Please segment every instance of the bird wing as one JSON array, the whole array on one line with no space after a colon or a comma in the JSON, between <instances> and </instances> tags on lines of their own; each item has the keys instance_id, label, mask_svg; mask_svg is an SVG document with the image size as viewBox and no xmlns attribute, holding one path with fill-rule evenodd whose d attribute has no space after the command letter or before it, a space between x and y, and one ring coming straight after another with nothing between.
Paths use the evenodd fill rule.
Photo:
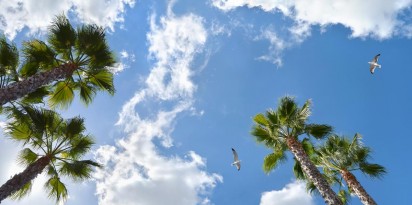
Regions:
<instances>
[{"instance_id":1,"label":"bird wing","mask_svg":"<svg viewBox=\"0 0 412 205\"><path fill-rule=\"evenodd\" d=\"M380 57L380 54L377 54L374 58L373 60L375 63L378 62L378 58Z\"/></svg>"},{"instance_id":2,"label":"bird wing","mask_svg":"<svg viewBox=\"0 0 412 205\"><path fill-rule=\"evenodd\" d=\"M373 74L376 67L377 66L372 65L371 64L370 69L371 74Z\"/></svg>"},{"instance_id":3,"label":"bird wing","mask_svg":"<svg viewBox=\"0 0 412 205\"><path fill-rule=\"evenodd\" d=\"M235 162L238 161L238 155L236 151L234 151L236 150L232 148L233 156L234 156L234 160Z\"/></svg>"},{"instance_id":4,"label":"bird wing","mask_svg":"<svg viewBox=\"0 0 412 205\"><path fill-rule=\"evenodd\" d=\"M240 161L239 163L236 163L237 170L239 171L241 167Z\"/></svg>"}]
</instances>

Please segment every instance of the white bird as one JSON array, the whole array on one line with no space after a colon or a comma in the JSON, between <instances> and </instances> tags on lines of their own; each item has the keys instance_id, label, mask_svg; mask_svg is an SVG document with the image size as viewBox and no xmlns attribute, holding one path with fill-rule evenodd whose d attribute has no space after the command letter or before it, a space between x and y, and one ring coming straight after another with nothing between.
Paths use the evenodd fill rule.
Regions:
<instances>
[{"instance_id":1,"label":"white bird","mask_svg":"<svg viewBox=\"0 0 412 205\"><path fill-rule=\"evenodd\" d=\"M371 74L373 74L376 67L381 68L381 67L382 66L377 63L378 61L379 56L380 58L380 54L377 54L372 60L371 62L367 62L370 64L370 70Z\"/></svg>"},{"instance_id":2,"label":"white bird","mask_svg":"<svg viewBox=\"0 0 412 205\"><path fill-rule=\"evenodd\" d=\"M240 160L238 159L238 155L236 151L234 151L236 150L232 148L233 155L234 157L234 162L230 165L234 166L232 165L236 165L238 171L239 171L241 166L240 164Z\"/></svg>"}]
</instances>

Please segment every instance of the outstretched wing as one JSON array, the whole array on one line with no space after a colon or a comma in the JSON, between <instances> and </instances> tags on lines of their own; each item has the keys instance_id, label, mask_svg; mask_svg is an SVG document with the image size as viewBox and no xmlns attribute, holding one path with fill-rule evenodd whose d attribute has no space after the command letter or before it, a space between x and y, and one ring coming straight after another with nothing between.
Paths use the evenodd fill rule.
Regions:
<instances>
[{"instance_id":1,"label":"outstretched wing","mask_svg":"<svg viewBox=\"0 0 412 205\"><path fill-rule=\"evenodd\" d=\"M237 170L239 171L241 167L240 161L239 163L236 163Z\"/></svg>"},{"instance_id":2,"label":"outstretched wing","mask_svg":"<svg viewBox=\"0 0 412 205\"><path fill-rule=\"evenodd\" d=\"M370 69L371 74L374 74L374 69L375 71L376 66L372 65L371 64Z\"/></svg>"},{"instance_id":3,"label":"outstretched wing","mask_svg":"<svg viewBox=\"0 0 412 205\"><path fill-rule=\"evenodd\" d=\"M373 61L376 63L377 63L380 56L380 54L378 54L374 57Z\"/></svg>"},{"instance_id":4,"label":"outstretched wing","mask_svg":"<svg viewBox=\"0 0 412 205\"><path fill-rule=\"evenodd\" d=\"M238 155L235 149L232 148L232 150L234 158L234 162L238 161Z\"/></svg>"}]
</instances>

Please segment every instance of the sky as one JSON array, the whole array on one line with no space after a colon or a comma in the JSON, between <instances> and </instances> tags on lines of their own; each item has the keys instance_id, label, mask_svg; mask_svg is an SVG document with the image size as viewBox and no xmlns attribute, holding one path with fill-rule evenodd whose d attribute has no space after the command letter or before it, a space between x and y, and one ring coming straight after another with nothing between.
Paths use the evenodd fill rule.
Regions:
<instances>
[{"instance_id":1,"label":"sky","mask_svg":"<svg viewBox=\"0 0 412 205\"><path fill-rule=\"evenodd\" d=\"M116 90L114 97L102 92L98 94L92 104L87 107L76 99L69 109L60 111L64 117L81 116L85 118L87 132L94 136L96 143L88 157L104 165L104 169L96 169L91 180L79 183L66 180L70 196L65 204L132 205L252 204L269 205L324 205L323 198L305 193L305 185L295 180L292 172L293 158L289 153L287 162L267 175L262 168L263 158L272 151L257 143L250 134L254 115L276 107L279 99L285 95L293 96L300 105L310 98L314 104L309 122L333 125L335 133L351 137L357 132L363 136L362 142L373 150L370 162L384 165L388 172L382 179L372 179L358 172L354 173L369 194L380 204L409 204L411 196L408 164L412 139L410 135L412 86L410 65L405 64L412 48L411 0L355 0L337 1L315 0L311 1L297 0L208 0L202 1L180 0L113 0L109 1L95 0L42 0L36 1L0 0L0 32L20 47L22 42L35 38L45 39L48 27L55 16L64 13L74 25L93 23L106 28L108 42L119 62L112 68ZM2 133L0 137L0 180L2 184L13 175L23 170L16 162L16 156L21 146L11 141ZM19 201L3 200L4 205L54 204L43 191L44 176L38 176L31 195ZM379 52L382 67L371 74L368 63ZM230 165L233 159L231 147L237 150L242 163L241 171ZM351 204L361 204L357 196L351 196Z\"/></svg>"}]
</instances>

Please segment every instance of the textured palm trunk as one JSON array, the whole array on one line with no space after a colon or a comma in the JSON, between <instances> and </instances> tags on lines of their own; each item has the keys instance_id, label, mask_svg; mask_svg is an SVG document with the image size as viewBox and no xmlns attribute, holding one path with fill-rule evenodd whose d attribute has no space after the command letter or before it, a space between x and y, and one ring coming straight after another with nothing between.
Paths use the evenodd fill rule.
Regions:
<instances>
[{"instance_id":1,"label":"textured palm trunk","mask_svg":"<svg viewBox=\"0 0 412 205\"><path fill-rule=\"evenodd\" d=\"M335 193L330 187L327 181L323 177L319 171L316 167L310 160L308 156L304 150L300 142L296 139L290 136L287 140L287 145L295 157L299 162L303 170L308 177L314 184L318 190L325 201L326 204L333 205L342 205L342 203Z\"/></svg>"},{"instance_id":2,"label":"textured palm trunk","mask_svg":"<svg viewBox=\"0 0 412 205\"><path fill-rule=\"evenodd\" d=\"M50 158L46 156L40 158L35 162L27 167L24 171L16 175L15 175L4 184L0 187L0 203L6 198L10 196L13 193L19 190L26 184L38 176L50 162Z\"/></svg>"},{"instance_id":3,"label":"textured palm trunk","mask_svg":"<svg viewBox=\"0 0 412 205\"><path fill-rule=\"evenodd\" d=\"M39 88L48 84L54 81L62 79L72 75L74 71L77 67L76 65L71 63L67 63L46 72L42 72L29 77L21 81L13 83L5 87L0 89L0 106L1 106L8 102L16 100L34 91Z\"/></svg>"},{"instance_id":4,"label":"textured palm trunk","mask_svg":"<svg viewBox=\"0 0 412 205\"><path fill-rule=\"evenodd\" d=\"M354 175L350 172L346 170L342 170L344 171L341 171L342 176L348 185L348 186L359 198L363 204L368 205L375 205L377 204L373 199L366 191L358 181Z\"/></svg>"}]
</instances>

